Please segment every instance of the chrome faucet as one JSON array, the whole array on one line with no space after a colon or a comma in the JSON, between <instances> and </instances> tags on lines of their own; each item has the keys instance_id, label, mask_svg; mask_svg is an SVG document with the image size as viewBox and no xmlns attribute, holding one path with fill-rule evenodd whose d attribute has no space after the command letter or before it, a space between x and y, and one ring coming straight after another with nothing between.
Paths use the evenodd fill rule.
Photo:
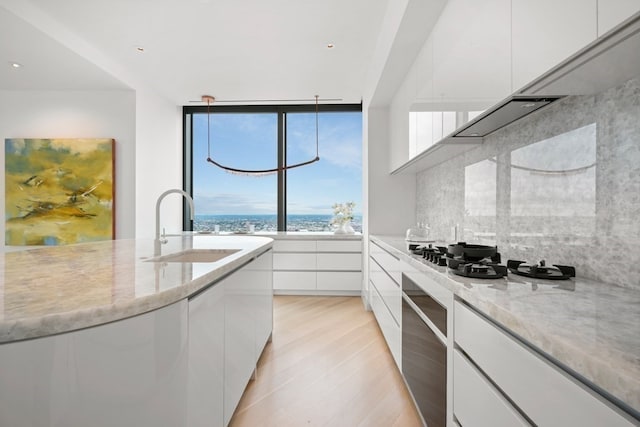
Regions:
<instances>
[{"instance_id":1,"label":"chrome faucet","mask_svg":"<svg viewBox=\"0 0 640 427\"><path fill-rule=\"evenodd\" d=\"M155 229L154 252L154 256L159 256L161 253L161 245L167 243L167 240L164 236L164 230L162 236L162 240L160 234L160 206L162 201L168 194L177 193L181 194L186 198L189 203L190 209L190 219L193 220L194 218L194 203L192 198L189 194L182 190L178 189L170 189L161 194L158 198L156 204Z\"/></svg>"}]
</instances>

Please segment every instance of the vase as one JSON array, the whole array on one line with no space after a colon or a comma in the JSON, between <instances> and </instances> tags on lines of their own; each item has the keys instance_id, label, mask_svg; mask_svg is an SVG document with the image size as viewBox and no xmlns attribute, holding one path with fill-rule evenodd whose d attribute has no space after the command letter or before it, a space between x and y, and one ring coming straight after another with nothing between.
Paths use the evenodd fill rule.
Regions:
<instances>
[{"instance_id":1,"label":"vase","mask_svg":"<svg viewBox=\"0 0 640 427\"><path fill-rule=\"evenodd\" d=\"M338 226L338 227L334 232L334 234L353 234L356 232L355 231L351 225L351 221L346 221Z\"/></svg>"}]
</instances>

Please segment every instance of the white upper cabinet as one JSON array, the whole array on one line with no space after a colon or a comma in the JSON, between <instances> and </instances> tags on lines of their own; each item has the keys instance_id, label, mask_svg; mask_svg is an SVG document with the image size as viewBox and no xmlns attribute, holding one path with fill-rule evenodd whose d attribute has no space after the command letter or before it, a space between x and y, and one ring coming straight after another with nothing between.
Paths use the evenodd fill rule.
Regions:
<instances>
[{"instance_id":1,"label":"white upper cabinet","mask_svg":"<svg viewBox=\"0 0 640 427\"><path fill-rule=\"evenodd\" d=\"M597 7L596 0L565 0L561 1L553 0L512 0L512 40L513 91L519 89L596 39L597 35Z\"/></svg>"},{"instance_id":2,"label":"white upper cabinet","mask_svg":"<svg viewBox=\"0 0 640 427\"><path fill-rule=\"evenodd\" d=\"M601 36L634 14L640 11L640 0L598 0L597 9L598 7L598 36Z\"/></svg>"},{"instance_id":3,"label":"white upper cabinet","mask_svg":"<svg viewBox=\"0 0 640 427\"><path fill-rule=\"evenodd\" d=\"M511 90L510 0L492 0L480 2L469 0L450 0L447 4L429 37L423 46L406 78L403 87L398 91L399 95L411 91L413 98L409 107L408 118L404 117L403 127L408 127L409 158L415 157L487 108L510 94ZM399 122L400 108L394 108L395 122Z\"/></svg>"},{"instance_id":4,"label":"white upper cabinet","mask_svg":"<svg viewBox=\"0 0 640 427\"><path fill-rule=\"evenodd\" d=\"M511 94L510 63L511 54L510 35L510 0L449 0L433 30L433 88L434 96L438 101L451 103L455 111L474 111L478 102L484 103L488 101L492 104Z\"/></svg>"},{"instance_id":5,"label":"white upper cabinet","mask_svg":"<svg viewBox=\"0 0 640 427\"><path fill-rule=\"evenodd\" d=\"M496 103L515 93L640 10L640 0L449 0L397 91L390 105L390 161L391 171L403 168L407 162L429 150L435 144ZM440 162L449 155L440 150ZM559 96L566 93L552 93Z\"/></svg>"}]
</instances>

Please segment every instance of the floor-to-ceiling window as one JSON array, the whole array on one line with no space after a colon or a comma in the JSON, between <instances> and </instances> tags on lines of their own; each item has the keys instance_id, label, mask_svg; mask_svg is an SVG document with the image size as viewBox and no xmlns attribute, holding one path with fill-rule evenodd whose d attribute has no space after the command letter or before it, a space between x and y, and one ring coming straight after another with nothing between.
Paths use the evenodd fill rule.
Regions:
<instances>
[{"instance_id":1,"label":"floor-to-ceiling window","mask_svg":"<svg viewBox=\"0 0 640 427\"><path fill-rule=\"evenodd\" d=\"M208 116L206 107L184 107L184 164L185 168L184 187L193 196L196 209L195 222L185 221L185 228L201 231L244 232L252 229L256 231L331 231L332 204L355 202L353 227L361 232L362 121L360 105L320 105L316 116L315 104L290 106L255 106L211 107ZM261 175L231 173L207 161L208 157L229 168L253 170L281 169L275 172ZM317 151L320 161L292 169L283 169L282 165L295 165L315 158Z\"/></svg>"}]
</instances>

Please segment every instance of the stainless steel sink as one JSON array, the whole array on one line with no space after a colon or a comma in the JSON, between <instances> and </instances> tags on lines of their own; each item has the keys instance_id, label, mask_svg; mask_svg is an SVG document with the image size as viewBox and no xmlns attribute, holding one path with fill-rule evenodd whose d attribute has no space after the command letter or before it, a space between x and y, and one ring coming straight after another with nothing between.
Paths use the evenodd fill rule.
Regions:
<instances>
[{"instance_id":1,"label":"stainless steel sink","mask_svg":"<svg viewBox=\"0 0 640 427\"><path fill-rule=\"evenodd\" d=\"M148 262L170 262L193 263L208 263L215 262L240 251L240 249L189 249L187 250L156 257L146 260Z\"/></svg>"}]
</instances>

